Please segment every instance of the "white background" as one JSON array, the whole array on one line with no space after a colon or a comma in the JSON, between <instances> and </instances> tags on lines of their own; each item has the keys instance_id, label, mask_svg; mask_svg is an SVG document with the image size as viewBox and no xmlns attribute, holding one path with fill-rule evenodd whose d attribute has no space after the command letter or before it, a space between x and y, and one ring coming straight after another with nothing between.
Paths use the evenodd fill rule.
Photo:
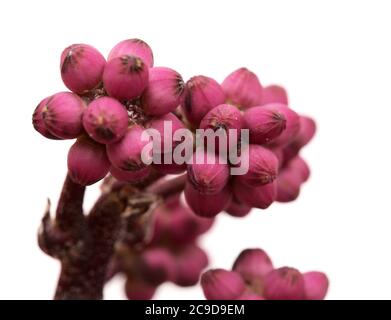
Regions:
<instances>
[{"instance_id":1,"label":"white background","mask_svg":"<svg viewBox=\"0 0 391 320\"><path fill-rule=\"evenodd\" d=\"M148 42L154 50L156 65L169 66L179 71L186 79L195 74L209 75L220 81L233 70L243 65L257 72L263 84L281 83L288 89L292 108L316 118L319 128L316 138L305 150L304 156L310 163L313 173L297 202L286 205L273 205L267 212L255 211L246 219L234 219L222 215L212 232L204 238L203 244L210 254L212 267L228 268L241 250L250 247L261 247L268 251L277 266L287 265L296 267L303 271L314 269L325 271L331 280L329 299L391 298L391 250L390 170L391 62L391 3L387 1L236 1L65 1L35 1L0 1L0 139L1 143L0 210L0 298L27 298L50 299L59 273L59 263L39 251L36 242L36 232L48 196L56 203L66 171L66 154L71 141L47 141L34 131L31 124L31 115L37 103L44 97L64 89L59 72L59 57L63 48L72 43L89 43L100 49L106 56L113 45L126 38L139 37ZM169 284L159 290L157 298L203 298L201 288L182 289ZM106 298L122 298L121 280L117 278L106 290ZM86 209L90 207L98 193L96 185L88 191Z\"/></svg>"}]
</instances>

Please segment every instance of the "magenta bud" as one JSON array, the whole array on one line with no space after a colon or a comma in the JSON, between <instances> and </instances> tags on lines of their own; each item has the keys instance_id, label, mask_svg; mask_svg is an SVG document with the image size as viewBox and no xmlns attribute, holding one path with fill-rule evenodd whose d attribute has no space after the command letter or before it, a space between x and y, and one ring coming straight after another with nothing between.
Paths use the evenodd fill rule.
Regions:
<instances>
[{"instance_id":1,"label":"magenta bud","mask_svg":"<svg viewBox=\"0 0 391 320\"><path fill-rule=\"evenodd\" d=\"M276 201L281 202L290 202L296 200L298 197L300 192L300 188L303 181L302 173L297 171L291 167L287 167L282 170L279 175L277 179L277 194Z\"/></svg>"},{"instance_id":2,"label":"magenta bud","mask_svg":"<svg viewBox=\"0 0 391 320\"><path fill-rule=\"evenodd\" d=\"M64 83L71 91L80 94L93 89L101 83L103 71L106 63L105 59L99 51L90 45L82 44L73 44L64 50L61 55L61 62L60 66L61 70L61 76Z\"/></svg>"},{"instance_id":3,"label":"magenta bud","mask_svg":"<svg viewBox=\"0 0 391 320\"><path fill-rule=\"evenodd\" d=\"M286 121L287 115L290 111L287 107L281 104L270 104L264 106L254 107L247 110L244 114L244 127L248 129L250 134L250 142L257 144L264 144L268 143L279 136L285 130L286 126Z\"/></svg>"},{"instance_id":4,"label":"magenta bud","mask_svg":"<svg viewBox=\"0 0 391 320\"><path fill-rule=\"evenodd\" d=\"M207 152L196 151L193 155L193 163L188 165L187 174L188 180L196 190L202 194L212 195L220 192L226 185L230 176L228 163L223 163L221 159L213 153Z\"/></svg>"},{"instance_id":5,"label":"magenta bud","mask_svg":"<svg viewBox=\"0 0 391 320\"><path fill-rule=\"evenodd\" d=\"M211 218L215 216L222 211L229 205L231 198L231 192L227 186L220 192L216 194L210 195L202 194L198 191L188 182L185 188L185 198L187 203L196 215L207 218Z\"/></svg>"},{"instance_id":6,"label":"magenta bud","mask_svg":"<svg viewBox=\"0 0 391 320\"><path fill-rule=\"evenodd\" d=\"M169 251L163 248L152 248L148 249L142 253L140 264L140 271L144 279L148 280L149 283L153 284L158 285L164 282L172 279L174 275L174 263L173 258L169 252Z\"/></svg>"},{"instance_id":7,"label":"magenta bud","mask_svg":"<svg viewBox=\"0 0 391 320\"><path fill-rule=\"evenodd\" d=\"M292 168L292 170L296 170L300 175L301 179L302 182L306 182L309 179L310 175L310 169L308 165L305 161L304 159L299 156L297 156L289 162L288 166Z\"/></svg>"},{"instance_id":8,"label":"magenta bud","mask_svg":"<svg viewBox=\"0 0 391 320\"><path fill-rule=\"evenodd\" d=\"M120 100L131 100L140 96L148 85L148 81L149 75L148 68L140 58L128 55L117 57L109 61L106 65L103 75L103 80L104 86L108 94L113 97Z\"/></svg>"},{"instance_id":9,"label":"magenta bud","mask_svg":"<svg viewBox=\"0 0 391 320\"><path fill-rule=\"evenodd\" d=\"M180 286L186 287L189 286L193 286L197 284L199 280L202 271L208 264L208 258L206 254L202 249L195 245L189 245L177 253L175 275L173 282Z\"/></svg>"},{"instance_id":10,"label":"magenta bud","mask_svg":"<svg viewBox=\"0 0 391 320\"><path fill-rule=\"evenodd\" d=\"M251 107L256 106L261 104L262 94L262 87L258 78L254 73L250 71L246 68L241 68L236 70L227 76L223 82L222 87L226 95L228 103L234 104L235 105L242 109L246 109Z\"/></svg>"},{"instance_id":11,"label":"magenta bud","mask_svg":"<svg viewBox=\"0 0 391 320\"><path fill-rule=\"evenodd\" d=\"M154 118L150 121L149 126L151 129L155 129L158 132L160 141L160 151L155 148L153 150L153 154L158 154L169 153L173 151L176 146L181 142L174 139L175 131L185 128L184 124L179 120L177 116L172 113L169 113L162 116Z\"/></svg>"},{"instance_id":12,"label":"magenta bud","mask_svg":"<svg viewBox=\"0 0 391 320\"><path fill-rule=\"evenodd\" d=\"M311 300L323 300L325 297L327 293L329 285L329 282L327 277L324 273L320 272L308 272L303 274L305 286L306 295L306 299Z\"/></svg>"},{"instance_id":13,"label":"magenta bud","mask_svg":"<svg viewBox=\"0 0 391 320\"><path fill-rule=\"evenodd\" d=\"M262 209L266 209L276 200L277 194L277 185L276 181L265 185L254 187L244 184L237 180L233 184L233 192L236 198L242 203L247 206Z\"/></svg>"},{"instance_id":14,"label":"magenta bud","mask_svg":"<svg viewBox=\"0 0 391 320\"><path fill-rule=\"evenodd\" d=\"M264 87L262 91L262 105L265 105L271 103L279 103L283 104L288 105L288 97L286 91L283 87L276 85L269 85L271 86Z\"/></svg>"},{"instance_id":15,"label":"magenta bud","mask_svg":"<svg viewBox=\"0 0 391 320\"><path fill-rule=\"evenodd\" d=\"M242 217L247 216L250 212L252 208L236 199L236 197L234 196L231 201L229 205L225 210L228 214L234 217Z\"/></svg>"},{"instance_id":16,"label":"magenta bud","mask_svg":"<svg viewBox=\"0 0 391 320\"><path fill-rule=\"evenodd\" d=\"M44 115L47 110L47 103L51 97L47 97L41 101L35 109L32 118L32 122L35 130L37 131L43 136L49 139L58 140L59 138L50 133L44 121L43 115Z\"/></svg>"},{"instance_id":17,"label":"magenta bud","mask_svg":"<svg viewBox=\"0 0 391 320\"><path fill-rule=\"evenodd\" d=\"M130 55L135 56L141 58L146 65L151 68L154 62L153 54L151 49L147 43L140 39L128 39L120 42L116 45L114 47L110 52L108 57L108 61L118 57L126 55Z\"/></svg>"},{"instance_id":18,"label":"magenta bud","mask_svg":"<svg viewBox=\"0 0 391 320\"><path fill-rule=\"evenodd\" d=\"M161 116L175 110L180 105L185 85L181 75L177 72L169 68L163 67L157 67L149 69L149 82L147 87L142 96L142 105L146 114L154 116Z\"/></svg>"},{"instance_id":19,"label":"magenta bud","mask_svg":"<svg viewBox=\"0 0 391 320\"><path fill-rule=\"evenodd\" d=\"M113 177L119 181L121 181L131 183L137 183L142 181L148 177L150 175L151 171L151 167L146 167L139 170L133 171L127 171L119 169L114 166L110 166L110 172Z\"/></svg>"},{"instance_id":20,"label":"magenta bud","mask_svg":"<svg viewBox=\"0 0 391 320\"><path fill-rule=\"evenodd\" d=\"M69 151L67 163L68 163L68 172L73 181L84 186L93 184L104 178L107 174L110 167L110 163L106 155L105 146L100 144L85 136L82 136L72 145Z\"/></svg>"},{"instance_id":21,"label":"magenta bud","mask_svg":"<svg viewBox=\"0 0 391 320\"><path fill-rule=\"evenodd\" d=\"M107 153L110 160L111 164L119 169L123 170L136 171L143 169L147 166L142 160L142 156L143 148L150 142L142 140L142 136L144 129L138 125L134 125L129 127L126 133L123 138L119 141L115 143L107 145Z\"/></svg>"},{"instance_id":22,"label":"magenta bud","mask_svg":"<svg viewBox=\"0 0 391 320\"><path fill-rule=\"evenodd\" d=\"M123 137L127 130L129 120L127 112L124 106L115 99L108 97L101 97L91 102L84 113L83 118L83 124L85 129L91 138L100 143L106 144L116 142Z\"/></svg>"},{"instance_id":23,"label":"magenta bud","mask_svg":"<svg viewBox=\"0 0 391 320\"><path fill-rule=\"evenodd\" d=\"M240 160L242 166L243 162L248 163L248 172L242 175L238 175L236 179L243 184L254 187L263 185L268 184L272 182L276 179L279 165L278 160L274 153L270 150L259 145L251 144L247 148L246 152L242 153Z\"/></svg>"},{"instance_id":24,"label":"magenta bud","mask_svg":"<svg viewBox=\"0 0 391 320\"><path fill-rule=\"evenodd\" d=\"M235 272L231 271L227 271L222 269L217 269L213 270L210 270L204 273L201 278L201 284L206 300L235 300L244 294L246 288L245 284L240 275Z\"/></svg>"},{"instance_id":25,"label":"magenta bud","mask_svg":"<svg viewBox=\"0 0 391 320\"><path fill-rule=\"evenodd\" d=\"M264 279L264 297L269 300L301 300L305 299L305 288L304 279L302 275L298 270L292 268L286 267L276 269L267 274Z\"/></svg>"},{"instance_id":26,"label":"magenta bud","mask_svg":"<svg viewBox=\"0 0 391 320\"><path fill-rule=\"evenodd\" d=\"M214 108L207 113L202 120L200 124L200 128L205 130L207 129L211 129L214 131L221 129L226 130L228 136L228 130L231 129L239 130L242 129L243 119L240 111L234 106L227 104L223 104Z\"/></svg>"},{"instance_id":27,"label":"magenta bud","mask_svg":"<svg viewBox=\"0 0 391 320\"><path fill-rule=\"evenodd\" d=\"M188 121L193 125L198 126L205 115L213 108L224 103L225 101L225 95L222 88L214 79L204 76L195 76L186 82L183 104L182 108Z\"/></svg>"},{"instance_id":28,"label":"magenta bud","mask_svg":"<svg viewBox=\"0 0 391 320\"><path fill-rule=\"evenodd\" d=\"M286 121L286 126L284 131L275 139L269 144L273 147L281 147L285 146L295 139L295 138L299 132L300 128L300 118L298 114L283 104L269 104L264 107L273 105L275 107L280 106L278 107L284 110L284 114Z\"/></svg>"},{"instance_id":29,"label":"magenta bud","mask_svg":"<svg viewBox=\"0 0 391 320\"><path fill-rule=\"evenodd\" d=\"M156 286L148 283L139 279L135 279L130 277L126 281L125 288L125 292L128 299L133 300L151 300L154 295L156 291Z\"/></svg>"},{"instance_id":30,"label":"magenta bud","mask_svg":"<svg viewBox=\"0 0 391 320\"><path fill-rule=\"evenodd\" d=\"M72 139L76 138L83 133L82 119L83 113L85 109L85 105L81 98L80 98L75 94L68 92L61 92L52 96L46 103L46 108L43 108L42 112L42 116L45 124L50 133L59 138L66 139Z\"/></svg>"},{"instance_id":31,"label":"magenta bud","mask_svg":"<svg viewBox=\"0 0 391 320\"><path fill-rule=\"evenodd\" d=\"M258 249L247 249L242 251L234 263L233 267L233 271L239 273L246 282L255 284L263 279L269 272L273 270L273 265L271 260L264 250Z\"/></svg>"}]
</instances>

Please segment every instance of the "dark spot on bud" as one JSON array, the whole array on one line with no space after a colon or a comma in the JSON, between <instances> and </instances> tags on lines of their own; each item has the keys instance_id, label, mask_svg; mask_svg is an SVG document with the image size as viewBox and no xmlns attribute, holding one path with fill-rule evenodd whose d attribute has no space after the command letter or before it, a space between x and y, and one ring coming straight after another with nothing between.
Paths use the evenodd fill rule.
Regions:
<instances>
[{"instance_id":1,"label":"dark spot on bud","mask_svg":"<svg viewBox=\"0 0 391 320\"><path fill-rule=\"evenodd\" d=\"M110 128L107 128L105 127L100 126L95 129L97 135L102 138L109 141L115 138L115 134L113 132Z\"/></svg>"},{"instance_id":2,"label":"dark spot on bud","mask_svg":"<svg viewBox=\"0 0 391 320\"><path fill-rule=\"evenodd\" d=\"M61 66L61 73L65 73L70 69L68 68L72 68L77 64L79 59L83 56L84 48L83 46L77 45L73 45L67 48L68 51L66 57L65 57Z\"/></svg>"},{"instance_id":3,"label":"dark spot on bud","mask_svg":"<svg viewBox=\"0 0 391 320\"><path fill-rule=\"evenodd\" d=\"M178 74L177 73L175 80L175 93L177 96L181 96L183 93L185 89L185 82L184 82L182 77Z\"/></svg>"},{"instance_id":4,"label":"dark spot on bud","mask_svg":"<svg viewBox=\"0 0 391 320\"><path fill-rule=\"evenodd\" d=\"M141 158L139 161L135 160L130 160L130 159L123 162L121 167L120 169L127 171L135 171L140 170L146 167L146 166L141 160Z\"/></svg>"},{"instance_id":5,"label":"dark spot on bud","mask_svg":"<svg viewBox=\"0 0 391 320\"><path fill-rule=\"evenodd\" d=\"M142 71L145 67L144 62L139 58L135 56L127 55L120 57L121 63L123 67L123 72L126 73L138 73Z\"/></svg>"}]
</instances>

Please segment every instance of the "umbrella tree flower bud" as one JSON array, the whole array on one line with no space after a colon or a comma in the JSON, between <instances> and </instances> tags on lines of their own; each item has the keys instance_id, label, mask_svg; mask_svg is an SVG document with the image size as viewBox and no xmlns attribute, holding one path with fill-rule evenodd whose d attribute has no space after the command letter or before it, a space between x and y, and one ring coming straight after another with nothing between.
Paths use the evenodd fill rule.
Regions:
<instances>
[{"instance_id":1,"label":"umbrella tree flower bud","mask_svg":"<svg viewBox=\"0 0 391 320\"><path fill-rule=\"evenodd\" d=\"M300 118L298 114L294 111L286 106L282 104L271 104L275 106L278 105L284 110L284 113L286 121L286 127L284 131L275 139L269 144L273 147L281 147L285 146L295 139L295 138L299 132L300 128ZM265 105L268 106L270 105Z\"/></svg>"},{"instance_id":2,"label":"umbrella tree flower bud","mask_svg":"<svg viewBox=\"0 0 391 320\"><path fill-rule=\"evenodd\" d=\"M49 139L58 140L59 138L50 133L44 121L44 120L43 116L47 109L47 103L51 97L47 97L40 102L34 111L32 118L32 122L35 130L45 137Z\"/></svg>"},{"instance_id":3,"label":"umbrella tree flower bud","mask_svg":"<svg viewBox=\"0 0 391 320\"><path fill-rule=\"evenodd\" d=\"M108 97L101 97L91 102L84 113L83 118L83 124L85 129L91 138L100 143L106 144L116 142L123 137L127 130L129 120L127 112L124 106L115 99Z\"/></svg>"},{"instance_id":4,"label":"umbrella tree flower bud","mask_svg":"<svg viewBox=\"0 0 391 320\"><path fill-rule=\"evenodd\" d=\"M262 93L262 105L265 105L271 103L279 103L283 104L288 105L288 97L286 92L284 88L280 86L276 85L270 85L268 86L263 88Z\"/></svg>"},{"instance_id":5,"label":"umbrella tree flower bud","mask_svg":"<svg viewBox=\"0 0 391 320\"><path fill-rule=\"evenodd\" d=\"M202 194L197 190L188 182L185 188L185 198L187 203L192 210L197 215L208 218L212 218L222 211L229 205L231 198L231 193L228 187L225 187L221 192L212 195Z\"/></svg>"},{"instance_id":6,"label":"umbrella tree flower bud","mask_svg":"<svg viewBox=\"0 0 391 320\"><path fill-rule=\"evenodd\" d=\"M273 265L271 260L267 253L261 249L247 249L242 251L235 261L232 270L240 274L247 283L254 282L254 279L261 279L273 270Z\"/></svg>"},{"instance_id":7,"label":"umbrella tree flower bud","mask_svg":"<svg viewBox=\"0 0 391 320\"><path fill-rule=\"evenodd\" d=\"M201 280L201 285L206 299L211 300L234 300L240 297L244 293L246 288L245 284L240 275L235 272L223 270L224 269L216 269L208 271L202 275Z\"/></svg>"},{"instance_id":8,"label":"umbrella tree flower bud","mask_svg":"<svg viewBox=\"0 0 391 320\"><path fill-rule=\"evenodd\" d=\"M329 282L327 277L324 273L320 272L312 271L314 272L308 272L303 274L304 281L306 294L306 299L311 300L323 300L325 297L328 290Z\"/></svg>"},{"instance_id":9,"label":"umbrella tree flower bud","mask_svg":"<svg viewBox=\"0 0 391 320\"><path fill-rule=\"evenodd\" d=\"M115 143L107 145L107 154L109 159L113 166L117 168L122 170L137 171L144 168L148 165L143 162L142 155L143 149L148 143L148 141L143 141L142 136L144 129L138 125L134 125L129 127L126 133L123 138L119 141Z\"/></svg>"},{"instance_id":10,"label":"umbrella tree flower bud","mask_svg":"<svg viewBox=\"0 0 391 320\"><path fill-rule=\"evenodd\" d=\"M156 291L156 285L153 285L147 282L137 278L129 277L128 275L128 277L125 284L125 293L128 299L133 300L151 300L154 295Z\"/></svg>"},{"instance_id":11,"label":"umbrella tree flower bud","mask_svg":"<svg viewBox=\"0 0 391 320\"><path fill-rule=\"evenodd\" d=\"M68 92L61 92L52 96L46 103L46 108L42 108L42 117L47 128L51 134L59 138L66 139L73 139L79 136L83 132L82 119L83 113L85 109L85 105L81 98L80 98L75 94Z\"/></svg>"},{"instance_id":12,"label":"umbrella tree flower bud","mask_svg":"<svg viewBox=\"0 0 391 320\"><path fill-rule=\"evenodd\" d=\"M131 100L140 96L148 85L148 81L149 75L148 68L141 59L135 56L127 55L122 56L111 59L105 66L103 74L103 80L104 86L108 94L113 97L120 100Z\"/></svg>"},{"instance_id":13,"label":"umbrella tree flower bud","mask_svg":"<svg viewBox=\"0 0 391 320\"><path fill-rule=\"evenodd\" d=\"M107 174L110 167L110 163L106 155L105 146L100 144L85 136L81 136L71 147L68 154L68 172L73 181L85 186L93 184L104 178Z\"/></svg>"},{"instance_id":14,"label":"umbrella tree flower bud","mask_svg":"<svg viewBox=\"0 0 391 320\"><path fill-rule=\"evenodd\" d=\"M236 199L236 196L234 195L229 205L225 210L228 214L234 217L243 217L249 214L252 208Z\"/></svg>"},{"instance_id":15,"label":"umbrella tree flower bud","mask_svg":"<svg viewBox=\"0 0 391 320\"><path fill-rule=\"evenodd\" d=\"M226 95L227 101L228 103L232 103L240 108L245 109L255 106L260 105L262 100L262 86L259 81L258 77L252 72L246 68L241 68L236 70L227 76L223 82L222 87Z\"/></svg>"},{"instance_id":16,"label":"umbrella tree flower bud","mask_svg":"<svg viewBox=\"0 0 391 320\"><path fill-rule=\"evenodd\" d=\"M163 67L157 67L149 69L149 82L147 87L142 96L142 105L146 114L156 116L161 116L175 110L180 104L185 85L181 75L177 72L169 68Z\"/></svg>"},{"instance_id":17,"label":"umbrella tree flower bud","mask_svg":"<svg viewBox=\"0 0 391 320\"><path fill-rule=\"evenodd\" d=\"M290 167L287 167L282 170L278 177L276 182L277 184L277 194L276 201L281 202L290 202L296 200L299 195L301 186L303 179L302 173L296 171Z\"/></svg>"},{"instance_id":18,"label":"umbrella tree flower bud","mask_svg":"<svg viewBox=\"0 0 391 320\"><path fill-rule=\"evenodd\" d=\"M221 87L214 79L204 76L194 76L186 84L182 108L188 121L197 127L205 115L213 108L225 102L225 95Z\"/></svg>"},{"instance_id":19,"label":"umbrella tree flower bud","mask_svg":"<svg viewBox=\"0 0 391 320\"><path fill-rule=\"evenodd\" d=\"M67 88L76 93L80 94L93 89L101 83L103 71L106 63L105 59L99 51L90 45L82 44L73 44L64 50L61 55L61 62L60 66L62 79Z\"/></svg>"},{"instance_id":20,"label":"umbrella tree flower bud","mask_svg":"<svg viewBox=\"0 0 391 320\"><path fill-rule=\"evenodd\" d=\"M139 57L149 68L153 67L154 60L153 53L151 49L147 43L140 39L128 39L120 42L116 45L114 47L110 52L108 56L108 61L121 56L128 55Z\"/></svg>"},{"instance_id":21,"label":"umbrella tree flower bud","mask_svg":"<svg viewBox=\"0 0 391 320\"><path fill-rule=\"evenodd\" d=\"M247 206L261 209L265 209L269 207L276 199L277 195L277 184L275 181L264 185L254 187L244 184L237 180L235 180L232 187L235 197L242 203Z\"/></svg>"}]
</instances>

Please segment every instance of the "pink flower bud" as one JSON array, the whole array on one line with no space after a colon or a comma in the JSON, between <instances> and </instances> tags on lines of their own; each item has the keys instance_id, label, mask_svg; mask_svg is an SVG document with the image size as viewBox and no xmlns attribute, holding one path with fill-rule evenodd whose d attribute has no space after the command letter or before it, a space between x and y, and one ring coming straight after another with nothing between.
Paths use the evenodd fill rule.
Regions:
<instances>
[{"instance_id":1,"label":"pink flower bud","mask_svg":"<svg viewBox=\"0 0 391 320\"><path fill-rule=\"evenodd\" d=\"M118 142L111 144L107 145L107 153L110 160L111 164L119 169L124 170L137 171L142 169L146 167L146 164L142 160L142 155L143 149L149 141L142 141L142 134L144 130L141 126L135 125L129 127L124 137Z\"/></svg>"},{"instance_id":2,"label":"pink flower bud","mask_svg":"<svg viewBox=\"0 0 391 320\"><path fill-rule=\"evenodd\" d=\"M194 76L186 84L183 104L182 108L188 121L197 127L205 115L213 108L225 102L225 95L221 87L214 79L204 76Z\"/></svg>"},{"instance_id":3,"label":"pink flower bud","mask_svg":"<svg viewBox=\"0 0 391 320\"><path fill-rule=\"evenodd\" d=\"M44 121L43 115L44 115L47 110L47 103L51 97L47 97L41 101L35 109L32 118L32 122L35 130L37 131L43 136L49 139L58 140L59 138L50 133Z\"/></svg>"},{"instance_id":4,"label":"pink flower bud","mask_svg":"<svg viewBox=\"0 0 391 320\"><path fill-rule=\"evenodd\" d=\"M300 118L298 114L291 109L286 106L287 105L279 104L272 104L274 106L279 106L284 109L284 113L286 121L286 127L284 131L275 139L269 144L273 147L281 147L285 146L295 139L300 129ZM270 106L270 104L268 105L265 106Z\"/></svg>"},{"instance_id":5,"label":"pink flower bud","mask_svg":"<svg viewBox=\"0 0 391 320\"><path fill-rule=\"evenodd\" d=\"M184 287L196 285L198 282L202 271L208 264L208 258L206 254L202 249L195 245L189 245L177 253L175 276L173 282L178 285Z\"/></svg>"},{"instance_id":6,"label":"pink flower bud","mask_svg":"<svg viewBox=\"0 0 391 320\"><path fill-rule=\"evenodd\" d=\"M235 180L233 184L233 192L236 198L242 203L247 206L262 209L266 209L276 200L277 194L277 184L275 181L271 183L265 185L254 187L244 184L237 180Z\"/></svg>"},{"instance_id":7,"label":"pink flower bud","mask_svg":"<svg viewBox=\"0 0 391 320\"><path fill-rule=\"evenodd\" d=\"M154 62L153 54L151 49L147 43L140 39L128 39L120 42L109 52L108 61L118 57L126 55L132 55L141 58L146 65L151 68Z\"/></svg>"},{"instance_id":8,"label":"pink flower bud","mask_svg":"<svg viewBox=\"0 0 391 320\"><path fill-rule=\"evenodd\" d=\"M187 183L185 189L185 198L187 203L194 213L202 217L211 218L215 216L222 211L229 205L231 198L231 193L228 187L226 187L220 192L216 194L210 195L202 194L198 191L189 183Z\"/></svg>"},{"instance_id":9,"label":"pink flower bud","mask_svg":"<svg viewBox=\"0 0 391 320\"><path fill-rule=\"evenodd\" d=\"M302 182L306 182L309 179L310 175L310 169L308 165L305 161L304 159L299 156L297 156L289 162L288 166L293 170L297 171L300 175L301 179Z\"/></svg>"},{"instance_id":10,"label":"pink flower bud","mask_svg":"<svg viewBox=\"0 0 391 320\"><path fill-rule=\"evenodd\" d=\"M262 93L262 87L257 76L252 72L245 68L241 68L236 70L226 77L222 84L222 87L226 95L228 103L232 103L240 108L245 109L262 104L261 103Z\"/></svg>"},{"instance_id":11,"label":"pink flower bud","mask_svg":"<svg viewBox=\"0 0 391 320\"><path fill-rule=\"evenodd\" d=\"M251 283L261 281L269 272L273 270L273 265L271 260L264 250L258 249L247 249L242 251L234 263L233 267L233 271L239 273L247 283Z\"/></svg>"},{"instance_id":12,"label":"pink flower bud","mask_svg":"<svg viewBox=\"0 0 391 320\"><path fill-rule=\"evenodd\" d=\"M271 103L279 103L283 104L288 105L288 97L286 92L284 88L280 86L276 85L269 85L271 86L264 87L262 91L262 105L265 105Z\"/></svg>"},{"instance_id":13,"label":"pink flower bud","mask_svg":"<svg viewBox=\"0 0 391 320\"><path fill-rule=\"evenodd\" d=\"M284 267L282 268L276 269L267 274L264 279L264 297L269 300L301 300L305 299L305 288L304 279L302 275L298 270L292 268Z\"/></svg>"},{"instance_id":14,"label":"pink flower bud","mask_svg":"<svg viewBox=\"0 0 391 320\"><path fill-rule=\"evenodd\" d=\"M146 114L156 116L161 116L175 110L180 104L185 85L181 75L172 69L164 67L157 67L149 69L149 81L147 89L144 92L142 96L142 105Z\"/></svg>"},{"instance_id":15,"label":"pink flower bud","mask_svg":"<svg viewBox=\"0 0 391 320\"><path fill-rule=\"evenodd\" d=\"M320 272L308 272L303 274L305 286L306 295L306 299L311 300L323 300L325 297L327 293L329 285L329 282L327 277L324 273Z\"/></svg>"},{"instance_id":16,"label":"pink flower bud","mask_svg":"<svg viewBox=\"0 0 391 320\"><path fill-rule=\"evenodd\" d=\"M93 184L104 178L109 171L110 165L106 155L106 151L104 145L99 144L84 135L78 139L71 147L68 154L68 168L69 174L73 181L85 186Z\"/></svg>"},{"instance_id":17,"label":"pink flower bud","mask_svg":"<svg viewBox=\"0 0 391 320\"><path fill-rule=\"evenodd\" d=\"M142 254L140 264L139 266L142 277L152 284L158 285L164 282L172 279L174 275L174 262L173 258L170 253L166 249L162 248L151 248L146 250Z\"/></svg>"},{"instance_id":18,"label":"pink flower bud","mask_svg":"<svg viewBox=\"0 0 391 320\"><path fill-rule=\"evenodd\" d=\"M102 79L103 72L106 62L102 54L92 46L84 44L73 44L64 50L61 55L61 62L60 66L62 79L65 85L72 91L80 94L93 89L99 85Z\"/></svg>"},{"instance_id":19,"label":"pink flower bud","mask_svg":"<svg viewBox=\"0 0 391 320\"><path fill-rule=\"evenodd\" d=\"M148 85L148 81L149 75L148 68L140 58L128 55L117 57L112 59L107 63L103 73L103 80L104 86L109 95L120 100L131 100L140 96Z\"/></svg>"},{"instance_id":20,"label":"pink flower bud","mask_svg":"<svg viewBox=\"0 0 391 320\"><path fill-rule=\"evenodd\" d=\"M303 181L302 174L299 172L289 167L282 170L277 179L277 196L276 201L281 202L290 202L296 200L298 197L300 192L300 188Z\"/></svg>"},{"instance_id":21,"label":"pink flower bud","mask_svg":"<svg viewBox=\"0 0 391 320\"><path fill-rule=\"evenodd\" d=\"M201 285L205 296L207 300L234 300L238 298L243 295L246 288L245 284L240 275L235 272L223 270L224 269L216 269L214 270L210 270L203 274L201 278Z\"/></svg>"},{"instance_id":22,"label":"pink flower bud","mask_svg":"<svg viewBox=\"0 0 391 320\"><path fill-rule=\"evenodd\" d=\"M244 114L244 126L249 129L250 137L250 142L257 144L264 144L268 143L279 136L286 128L287 116L289 116L290 110L285 106L281 104L270 104L264 106L249 108Z\"/></svg>"},{"instance_id":23,"label":"pink flower bud","mask_svg":"<svg viewBox=\"0 0 391 320\"><path fill-rule=\"evenodd\" d=\"M151 168L150 166L134 171L127 171L119 169L113 166L111 166L110 171L111 174L116 180L131 183L137 183L142 181L149 176L151 172Z\"/></svg>"},{"instance_id":24,"label":"pink flower bud","mask_svg":"<svg viewBox=\"0 0 391 320\"><path fill-rule=\"evenodd\" d=\"M160 152L154 148L153 153L158 154L168 153L172 152L175 148L181 141L174 141L174 135L177 130L185 128L184 124L179 120L177 116L172 113L168 113L160 117L153 118L149 123L149 127L156 130L159 134L160 144ZM168 131L164 130L166 125L167 130ZM170 132L169 127L172 127ZM161 162L163 163L164 158Z\"/></svg>"},{"instance_id":25,"label":"pink flower bud","mask_svg":"<svg viewBox=\"0 0 391 320\"><path fill-rule=\"evenodd\" d=\"M211 195L219 193L226 185L230 176L228 163L223 163L221 159L213 153L209 152L204 152L196 151L193 155L193 163L188 165L187 176L189 181L196 190L202 194L206 194Z\"/></svg>"},{"instance_id":26,"label":"pink flower bud","mask_svg":"<svg viewBox=\"0 0 391 320\"><path fill-rule=\"evenodd\" d=\"M278 160L274 153L268 149L257 145L252 144L248 146L248 152L244 152L241 156L240 162L243 163L244 162L248 163L248 172L242 175L238 175L236 179L243 184L255 187L264 185L272 182L276 179L279 165Z\"/></svg>"},{"instance_id":27,"label":"pink flower bud","mask_svg":"<svg viewBox=\"0 0 391 320\"><path fill-rule=\"evenodd\" d=\"M100 143L106 144L116 142L123 137L127 130L129 120L127 112L124 106L115 99L108 97L101 97L91 102L83 115L83 124L85 129L91 138Z\"/></svg>"},{"instance_id":28,"label":"pink flower bud","mask_svg":"<svg viewBox=\"0 0 391 320\"><path fill-rule=\"evenodd\" d=\"M125 292L128 299L133 300L151 300L154 295L156 291L156 286L148 283L139 279L135 279L131 277L127 277L129 278L126 281L125 288Z\"/></svg>"},{"instance_id":29,"label":"pink flower bud","mask_svg":"<svg viewBox=\"0 0 391 320\"><path fill-rule=\"evenodd\" d=\"M228 136L228 130L231 129L240 130L242 127L243 121L241 113L237 108L231 105L227 104L223 104L214 108L207 113L202 120L200 124L200 128L205 130L207 129L211 129L214 131L221 129L226 130Z\"/></svg>"},{"instance_id":30,"label":"pink flower bud","mask_svg":"<svg viewBox=\"0 0 391 320\"><path fill-rule=\"evenodd\" d=\"M235 196L233 196L231 201L229 205L226 209L225 211L230 215L234 217L242 217L247 216L250 212L252 208L249 206L240 202L241 201L237 200Z\"/></svg>"},{"instance_id":31,"label":"pink flower bud","mask_svg":"<svg viewBox=\"0 0 391 320\"><path fill-rule=\"evenodd\" d=\"M47 102L46 106L43 110L42 116L46 126L50 133L62 139L73 139L79 136L83 132L82 119L83 113L85 109L85 103L77 95L69 92L61 92L52 96Z\"/></svg>"}]
</instances>

